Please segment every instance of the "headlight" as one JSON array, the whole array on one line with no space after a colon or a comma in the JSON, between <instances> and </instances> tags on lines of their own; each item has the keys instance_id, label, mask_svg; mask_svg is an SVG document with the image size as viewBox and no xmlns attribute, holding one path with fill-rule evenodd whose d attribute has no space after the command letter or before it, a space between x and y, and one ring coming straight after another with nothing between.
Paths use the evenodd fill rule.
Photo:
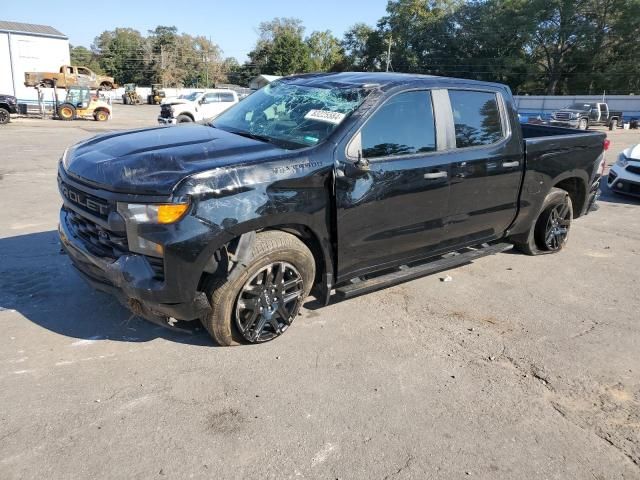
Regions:
<instances>
[{"instance_id":1,"label":"headlight","mask_svg":"<svg viewBox=\"0 0 640 480\"><path fill-rule=\"evenodd\" d=\"M127 222L131 221L140 224L144 223L157 224L171 224L176 222L182 218L188 209L189 203L153 204L138 204L118 203L117 210L123 216Z\"/></svg>"},{"instance_id":2,"label":"headlight","mask_svg":"<svg viewBox=\"0 0 640 480\"><path fill-rule=\"evenodd\" d=\"M572 119L576 119L578 118L578 114L576 113L571 113L571 117Z\"/></svg>"},{"instance_id":3,"label":"headlight","mask_svg":"<svg viewBox=\"0 0 640 480\"><path fill-rule=\"evenodd\" d=\"M140 226L144 224L172 224L183 218L189 207L189 203L155 204L132 204L119 202L117 205L117 211L125 218L128 245L130 250L137 253L158 257L164 257L164 250L163 246L142 237L139 230Z\"/></svg>"},{"instance_id":4,"label":"headlight","mask_svg":"<svg viewBox=\"0 0 640 480\"><path fill-rule=\"evenodd\" d=\"M64 169L64 170L68 170L68 166L70 157L71 157L72 149L73 148L69 147L65 149L61 158L61 162Z\"/></svg>"},{"instance_id":5,"label":"headlight","mask_svg":"<svg viewBox=\"0 0 640 480\"><path fill-rule=\"evenodd\" d=\"M620 154L619 159L618 157L617 165L622 168L625 168L628 164L628 159L624 154Z\"/></svg>"}]
</instances>

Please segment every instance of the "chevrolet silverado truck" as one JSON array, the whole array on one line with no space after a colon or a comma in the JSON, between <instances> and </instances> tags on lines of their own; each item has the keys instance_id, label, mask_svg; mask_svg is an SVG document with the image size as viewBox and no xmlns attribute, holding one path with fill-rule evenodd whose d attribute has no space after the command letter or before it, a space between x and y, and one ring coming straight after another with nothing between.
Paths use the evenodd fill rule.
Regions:
<instances>
[{"instance_id":1,"label":"chevrolet silverado truck","mask_svg":"<svg viewBox=\"0 0 640 480\"><path fill-rule=\"evenodd\" d=\"M185 123L209 121L237 103L239 101L237 93L231 90L221 89L211 89L204 91L197 91L190 94L173 99L165 99L160 106L160 114L157 119L159 124L164 125L172 125L180 123Z\"/></svg>"},{"instance_id":2,"label":"chevrolet silverado truck","mask_svg":"<svg viewBox=\"0 0 640 480\"><path fill-rule=\"evenodd\" d=\"M102 134L67 148L59 163L58 182L63 201L59 222L60 242L81 275L95 288L114 294L138 316L166 325L181 320L200 320L218 344L259 343L275 339L289 328L310 292L324 305L331 297L348 298L466 263L514 247L529 255L558 253L565 247L573 220L587 213L596 199L607 135L539 125L520 125L509 88L499 84L429 76L377 73L337 73L290 76L266 86L225 112L209 125L189 125L179 128L160 127Z\"/></svg>"},{"instance_id":3,"label":"chevrolet silverado truck","mask_svg":"<svg viewBox=\"0 0 640 480\"><path fill-rule=\"evenodd\" d=\"M550 125L563 127L574 128L581 130L587 130L589 126L606 126L611 130L621 127L623 122L623 112L619 111L610 111L607 103L576 102L560 110L552 112L551 116Z\"/></svg>"},{"instance_id":4,"label":"chevrolet silverado truck","mask_svg":"<svg viewBox=\"0 0 640 480\"><path fill-rule=\"evenodd\" d=\"M66 88L72 86L84 86L92 89L109 90L117 87L113 77L98 75L87 67L63 65L58 72L25 72L25 86L30 87L41 86L51 88L55 86L59 88Z\"/></svg>"},{"instance_id":5,"label":"chevrolet silverado truck","mask_svg":"<svg viewBox=\"0 0 640 480\"><path fill-rule=\"evenodd\" d=\"M2 125L10 122L10 118L11 114L17 114L17 100L15 96L7 95L0 94L0 125Z\"/></svg>"}]
</instances>

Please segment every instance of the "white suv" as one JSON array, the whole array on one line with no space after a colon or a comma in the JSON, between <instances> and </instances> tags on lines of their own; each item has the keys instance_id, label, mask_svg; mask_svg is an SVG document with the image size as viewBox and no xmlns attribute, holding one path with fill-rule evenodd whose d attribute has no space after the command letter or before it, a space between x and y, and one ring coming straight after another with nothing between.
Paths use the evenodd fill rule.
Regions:
<instances>
[{"instance_id":1,"label":"white suv","mask_svg":"<svg viewBox=\"0 0 640 480\"><path fill-rule=\"evenodd\" d=\"M235 104L239 101L237 93L232 90L222 89L211 89L213 90L200 91L194 92L181 98L171 99L162 103L160 107L161 109L158 119L158 123L163 124L171 124L207 121L212 119Z\"/></svg>"}]
</instances>

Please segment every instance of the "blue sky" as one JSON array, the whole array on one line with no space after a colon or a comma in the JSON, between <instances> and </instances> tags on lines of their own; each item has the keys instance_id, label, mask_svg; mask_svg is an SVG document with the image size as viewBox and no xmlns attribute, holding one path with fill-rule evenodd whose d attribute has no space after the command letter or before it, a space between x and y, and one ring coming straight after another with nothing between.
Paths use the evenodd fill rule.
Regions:
<instances>
[{"instance_id":1,"label":"blue sky","mask_svg":"<svg viewBox=\"0 0 640 480\"><path fill-rule=\"evenodd\" d=\"M158 25L175 25L180 32L208 36L222 48L225 56L233 56L243 61L257 39L256 29L260 22L277 17L295 17L303 20L307 34L314 30L331 30L338 38L354 23L363 22L373 25L385 14L387 0L324 0L320 1L290 0L241 0L199 1L187 0L168 2L141 0L122 2L84 2L58 3L49 1L21 0L1 0L0 20L51 25L67 35L71 44L89 46L99 33L119 27L132 27L144 33Z\"/></svg>"}]
</instances>

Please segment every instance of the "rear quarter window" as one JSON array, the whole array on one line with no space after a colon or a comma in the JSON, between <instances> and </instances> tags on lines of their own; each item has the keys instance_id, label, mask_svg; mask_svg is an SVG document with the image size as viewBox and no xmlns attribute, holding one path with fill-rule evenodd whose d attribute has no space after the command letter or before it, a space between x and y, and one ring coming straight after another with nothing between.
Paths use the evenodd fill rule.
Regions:
<instances>
[{"instance_id":1,"label":"rear quarter window","mask_svg":"<svg viewBox=\"0 0 640 480\"><path fill-rule=\"evenodd\" d=\"M497 96L495 93L463 90L448 90L454 119L456 142L456 148L463 148L493 144L501 140L504 136Z\"/></svg>"}]
</instances>

